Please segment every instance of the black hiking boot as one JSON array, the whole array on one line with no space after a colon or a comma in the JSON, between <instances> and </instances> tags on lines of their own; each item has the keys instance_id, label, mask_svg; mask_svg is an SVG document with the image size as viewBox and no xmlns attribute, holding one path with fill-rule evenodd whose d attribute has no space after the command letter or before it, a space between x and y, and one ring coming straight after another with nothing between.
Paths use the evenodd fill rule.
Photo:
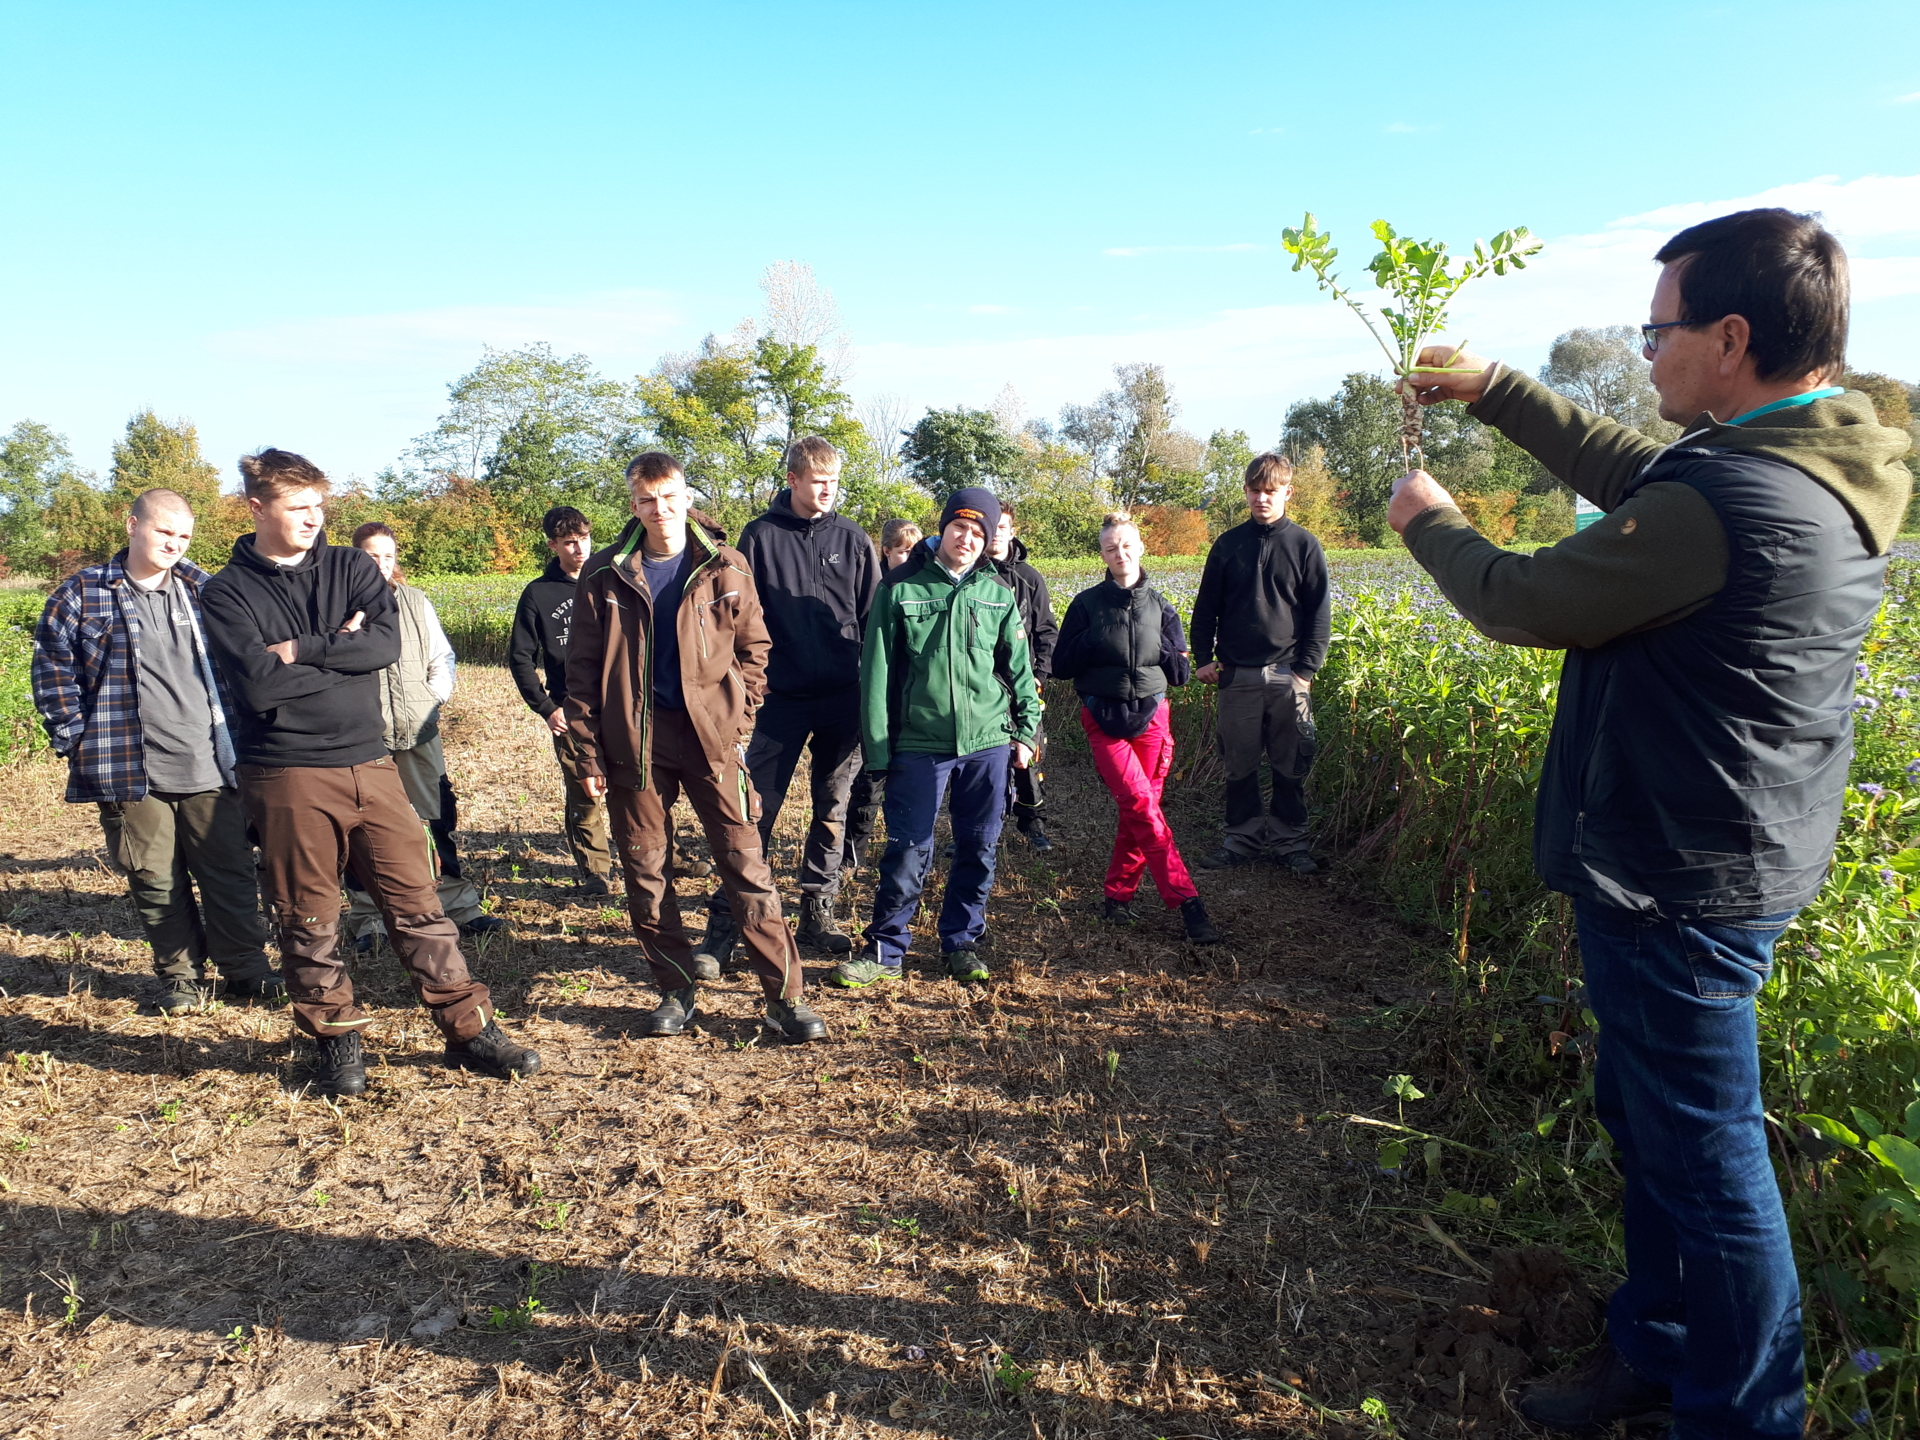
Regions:
<instances>
[{"instance_id":1,"label":"black hiking boot","mask_svg":"<svg viewBox=\"0 0 1920 1440\"><path fill-rule=\"evenodd\" d=\"M1605 1341L1579 1366L1529 1385L1520 1395L1517 1406L1525 1418L1555 1431L1591 1431L1610 1426L1617 1421L1655 1415L1671 1407L1671 1389L1645 1381L1629 1369L1609 1341Z\"/></svg>"},{"instance_id":2,"label":"black hiking boot","mask_svg":"<svg viewBox=\"0 0 1920 1440\"><path fill-rule=\"evenodd\" d=\"M541 1068L541 1060L536 1051L515 1043L490 1019L484 1029L469 1041L462 1043L448 1042L446 1049L446 1062L457 1068L466 1068L501 1079L530 1077Z\"/></svg>"},{"instance_id":3,"label":"black hiking boot","mask_svg":"<svg viewBox=\"0 0 1920 1440\"><path fill-rule=\"evenodd\" d=\"M1253 864L1258 857L1233 850L1223 844L1215 850L1204 856L1197 862L1203 867L1209 869L1218 869L1247 866Z\"/></svg>"},{"instance_id":4,"label":"black hiking boot","mask_svg":"<svg viewBox=\"0 0 1920 1440\"><path fill-rule=\"evenodd\" d=\"M1309 852L1303 851L1295 851L1283 857L1280 862L1289 872L1295 875L1305 876L1317 873L1319 868Z\"/></svg>"},{"instance_id":5,"label":"black hiking boot","mask_svg":"<svg viewBox=\"0 0 1920 1440\"><path fill-rule=\"evenodd\" d=\"M668 862L668 878L706 878L714 872L712 864L684 845L676 837L671 847Z\"/></svg>"},{"instance_id":6,"label":"black hiking boot","mask_svg":"<svg viewBox=\"0 0 1920 1440\"><path fill-rule=\"evenodd\" d=\"M853 949L853 939L839 927L836 918L834 897L823 895L803 896L801 918L796 933L797 942L830 954L850 954Z\"/></svg>"},{"instance_id":7,"label":"black hiking boot","mask_svg":"<svg viewBox=\"0 0 1920 1440\"><path fill-rule=\"evenodd\" d=\"M575 887L577 894L584 899L592 899L608 897L614 893L609 882L609 877L588 870L579 873Z\"/></svg>"},{"instance_id":8,"label":"black hiking boot","mask_svg":"<svg viewBox=\"0 0 1920 1440\"><path fill-rule=\"evenodd\" d=\"M1131 901L1120 901L1110 897L1104 900L1102 918L1105 923L1126 927L1132 927L1139 924L1140 916L1134 909Z\"/></svg>"},{"instance_id":9,"label":"black hiking boot","mask_svg":"<svg viewBox=\"0 0 1920 1440\"><path fill-rule=\"evenodd\" d=\"M156 1003L160 1014L174 1016L204 1011L213 1001L213 987L208 983L194 979L179 978L167 980L161 995Z\"/></svg>"},{"instance_id":10,"label":"black hiking boot","mask_svg":"<svg viewBox=\"0 0 1920 1440\"><path fill-rule=\"evenodd\" d=\"M739 939L737 923L730 909L718 907L710 900L706 932L695 954L696 975L703 980L718 979L731 965Z\"/></svg>"},{"instance_id":11,"label":"black hiking boot","mask_svg":"<svg viewBox=\"0 0 1920 1440\"><path fill-rule=\"evenodd\" d=\"M765 1027L776 1032L789 1042L803 1043L825 1039L827 1033L826 1026L817 1013L801 1000L788 1001L775 998L767 1000Z\"/></svg>"},{"instance_id":12,"label":"black hiking boot","mask_svg":"<svg viewBox=\"0 0 1920 1440\"><path fill-rule=\"evenodd\" d=\"M278 974L270 973L263 976L228 981L226 985L226 997L231 1000L267 1000L284 998L287 992L284 978Z\"/></svg>"},{"instance_id":13,"label":"black hiking boot","mask_svg":"<svg viewBox=\"0 0 1920 1440\"><path fill-rule=\"evenodd\" d=\"M984 983L990 979L990 972L971 946L949 952L942 956L948 977L960 983Z\"/></svg>"},{"instance_id":14,"label":"black hiking boot","mask_svg":"<svg viewBox=\"0 0 1920 1440\"><path fill-rule=\"evenodd\" d=\"M642 1034L651 1037L678 1036L696 1019L695 987L687 986L676 990L663 992L661 1001L642 1021Z\"/></svg>"},{"instance_id":15,"label":"black hiking boot","mask_svg":"<svg viewBox=\"0 0 1920 1440\"><path fill-rule=\"evenodd\" d=\"M1032 849L1039 853L1048 853L1054 848L1054 844L1048 835L1043 821L1037 818L1026 824L1017 827Z\"/></svg>"},{"instance_id":16,"label":"black hiking boot","mask_svg":"<svg viewBox=\"0 0 1920 1440\"><path fill-rule=\"evenodd\" d=\"M1198 945L1211 945L1221 943L1222 937L1212 925L1200 897L1196 896L1183 902L1180 907L1181 918L1185 929L1185 937L1190 943Z\"/></svg>"},{"instance_id":17,"label":"black hiking boot","mask_svg":"<svg viewBox=\"0 0 1920 1440\"><path fill-rule=\"evenodd\" d=\"M358 1096L366 1090L367 1082L361 1038L358 1030L350 1030L338 1035L323 1037L318 1040L316 1057L310 1069L311 1083L321 1094L345 1097Z\"/></svg>"}]
</instances>

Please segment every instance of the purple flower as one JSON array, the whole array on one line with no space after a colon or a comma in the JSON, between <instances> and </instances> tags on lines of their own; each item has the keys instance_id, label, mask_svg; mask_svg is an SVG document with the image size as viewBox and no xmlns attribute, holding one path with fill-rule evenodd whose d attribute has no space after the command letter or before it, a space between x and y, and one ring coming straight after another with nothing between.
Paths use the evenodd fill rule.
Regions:
<instances>
[{"instance_id":1,"label":"purple flower","mask_svg":"<svg viewBox=\"0 0 1920 1440\"><path fill-rule=\"evenodd\" d=\"M1867 664L1863 663L1857 663L1855 667L1858 678L1863 679L1868 678L1869 672L1869 668Z\"/></svg>"},{"instance_id":2,"label":"purple flower","mask_svg":"<svg viewBox=\"0 0 1920 1440\"><path fill-rule=\"evenodd\" d=\"M1871 782L1864 782L1855 786L1860 792L1876 799L1884 795L1884 787Z\"/></svg>"},{"instance_id":3,"label":"purple flower","mask_svg":"<svg viewBox=\"0 0 1920 1440\"><path fill-rule=\"evenodd\" d=\"M1852 707L1857 711L1876 709L1880 703L1876 698L1864 695L1856 697Z\"/></svg>"},{"instance_id":4,"label":"purple flower","mask_svg":"<svg viewBox=\"0 0 1920 1440\"><path fill-rule=\"evenodd\" d=\"M924 1348L916 1345L906 1347L905 1356L908 1360L916 1361L924 1359L925 1355Z\"/></svg>"},{"instance_id":5,"label":"purple flower","mask_svg":"<svg viewBox=\"0 0 1920 1440\"><path fill-rule=\"evenodd\" d=\"M1904 700L1910 698L1910 692L1907 688L1901 687L1895 687L1891 692L1893 697L1897 699Z\"/></svg>"},{"instance_id":6,"label":"purple flower","mask_svg":"<svg viewBox=\"0 0 1920 1440\"><path fill-rule=\"evenodd\" d=\"M1881 867L1878 873L1880 879L1883 884L1889 886L1894 886L1898 884L1898 878L1895 872L1889 867Z\"/></svg>"},{"instance_id":7,"label":"purple flower","mask_svg":"<svg viewBox=\"0 0 1920 1440\"><path fill-rule=\"evenodd\" d=\"M1909 762L1905 769L1907 775L1911 777L1920 772L1920 757Z\"/></svg>"},{"instance_id":8,"label":"purple flower","mask_svg":"<svg viewBox=\"0 0 1920 1440\"><path fill-rule=\"evenodd\" d=\"M1864 1374L1871 1374L1883 1364L1881 1353L1863 1348L1853 1352L1851 1358L1855 1366Z\"/></svg>"}]
</instances>

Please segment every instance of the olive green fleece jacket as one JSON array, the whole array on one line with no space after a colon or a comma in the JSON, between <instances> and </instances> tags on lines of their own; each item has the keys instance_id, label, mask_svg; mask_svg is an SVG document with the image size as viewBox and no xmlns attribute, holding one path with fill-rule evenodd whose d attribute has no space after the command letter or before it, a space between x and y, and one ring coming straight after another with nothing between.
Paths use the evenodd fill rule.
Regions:
<instances>
[{"instance_id":1,"label":"olive green fleece jacket","mask_svg":"<svg viewBox=\"0 0 1920 1440\"><path fill-rule=\"evenodd\" d=\"M1409 550L1465 618L1496 641L1549 648L1592 647L1633 631L1675 622L1698 608L1726 584L1728 539L1716 512L1699 490L1678 481L1633 485L1665 447L1627 426L1586 411L1529 377L1501 366L1469 413L1508 436L1582 496L1608 511L1606 518L1552 546L1524 555L1505 550L1482 537L1454 505L1436 505L1413 519L1402 534ZM1912 441L1905 431L1879 425L1868 396L1852 391L1730 425L1703 414L1675 444L1760 455L1794 466L1831 491L1848 508L1872 554L1883 554L1894 539L1911 495L1912 477L1902 459Z\"/></svg>"}]
</instances>

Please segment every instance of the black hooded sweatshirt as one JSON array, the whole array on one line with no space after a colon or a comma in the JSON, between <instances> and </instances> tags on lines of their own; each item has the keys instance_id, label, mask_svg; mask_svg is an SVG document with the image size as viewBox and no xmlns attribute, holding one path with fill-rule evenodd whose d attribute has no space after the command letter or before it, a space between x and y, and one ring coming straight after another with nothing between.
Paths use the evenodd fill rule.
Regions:
<instances>
[{"instance_id":1,"label":"black hooded sweatshirt","mask_svg":"<svg viewBox=\"0 0 1920 1440\"><path fill-rule=\"evenodd\" d=\"M1324 663L1330 636L1330 582L1323 548L1313 535L1284 516L1269 526L1247 521L1219 535L1209 550L1191 617L1192 663L1201 668L1217 659L1226 666L1254 668L1286 663L1298 675L1311 677Z\"/></svg>"},{"instance_id":2,"label":"black hooded sweatshirt","mask_svg":"<svg viewBox=\"0 0 1920 1440\"><path fill-rule=\"evenodd\" d=\"M1057 620L1051 606L1049 589L1043 576L1027 562L1027 549L1019 538L1011 539L1007 559L991 562L1014 588L1018 607L1028 633L1031 662L1035 680L1043 682L1052 677L1052 660L1059 631Z\"/></svg>"},{"instance_id":3,"label":"black hooded sweatshirt","mask_svg":"<svg viewBox=\"0 0 1920 1440\"><path fill-rule=\"evenodd\" d=\"M201 606L209 643L239 706L234 729L238 762L264 766L340 769L386 757L377 673L399 660L401 648L395 601L374 559L358 548L330 546L323 533L297 564L283 567L256 552L253 534L235 541L231 562L202 587ZM288 665L265 647L287 640L298 641L297 662ZM365 615L360 630L342 633L342 628L359 611Z\"/></svg>"},{"instance_id":4,"label":"black hooded sweatshirt","mask_svg":"<svg viewBox=\"0 0 1920 1440\"><path fill-rule=\"evenodd\" d=\"M767 679L769 696L802 701L844 694L850 705L857 705L864 628L882 571L873 542L857 524L831 511L807 521L793 513L790 490L781 490L764 513L743 528L738 546L752 569L771 642Z\"/></svg>"},{"instance_id":5,"label":"black hooded sweatshirt","mask_svg":"<svg viewBox=\"0 0 1920 1440\"><path fill-rule=\"evenodd\" d=\"M526 704L543 719L565 706L567 647L578 580L567 575L557 558L551 560L541 575L526 586L518 602L508 648L508 668Z\"/></svg>"}]
</instances>

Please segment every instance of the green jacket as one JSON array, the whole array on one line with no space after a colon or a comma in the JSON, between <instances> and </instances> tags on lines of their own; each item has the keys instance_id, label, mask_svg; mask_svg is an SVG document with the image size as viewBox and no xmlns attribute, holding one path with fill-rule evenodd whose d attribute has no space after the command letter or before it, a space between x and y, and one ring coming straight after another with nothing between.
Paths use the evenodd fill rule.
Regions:
<instances>
[{"instance_id":1,"label":"green jacket","mask_svg":"<svg viewBox=\"0 0 1920 1440\"><path fill-rule=\"evenodd\" d=\"M1548 648L1595 647L1626 633L1674 623L1704 606L1727 582L1729 549L1726 531L1710 502L1694 487L1676 482L1637 483L1665 447L1629 427L1588 412L1526 376L1502 366L1468 413L1501 431L1579 493L1608 512L1606 519L1530 556L1504 550L1485 539L1453 505L1436 506L1411 520L1402 535L1408 549L1465 617L1495 641ZM1795 466L1835 495L1852 515L1870 554L1885 554L1912 495L1912 478L1902 459L1911 442L1906 432L1880 425L1866 395L1848 391L1732 426L1702 415L1676 443L1759 455Z\"/></svg>"},{"instance_id":2,"label":"green jacket","mask_svg":"<svg viewBox=\"0 0 1920 1440\"><path fill-rule=\"evenodd\" d=\"M983 559L957 583L936 560L931 546L922 545L908 561L885 576L873 602L865 636L860 675L864 763L868 769L886 769L897 752L960 756L1016 741L1031 744L1039 724L1039 699L1032 673L1028 641L1012 587Z\"/></svg>"}]
</instances>

